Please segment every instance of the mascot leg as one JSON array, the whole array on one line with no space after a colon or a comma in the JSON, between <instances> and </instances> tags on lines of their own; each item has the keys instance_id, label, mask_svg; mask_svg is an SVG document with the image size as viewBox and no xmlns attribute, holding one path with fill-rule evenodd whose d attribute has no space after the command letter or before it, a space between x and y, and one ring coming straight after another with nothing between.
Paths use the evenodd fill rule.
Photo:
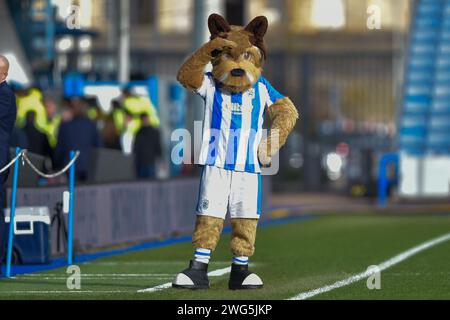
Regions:
<instances>
[{"instance_id":1,"label":"mascot leg","mask_svg":"<svg viewBox=\"0 0 450 320\"><path fill-rule=\"evenodd\" d=\"M253 255L258 219L242 218L234 218L230 220L232 225L231 248L234 256L229 281L229 289L233 290L244 289L253 289L262 288L263 283L260 277L248 269L248 258Z\"/></svg>"},{"instance_id":2,"label":"mascot leg","mask_svg":"<svg viewBox=\"0 0 450 320\"><path fill-rule=\"evenodd\" d=\"M209 281L207 273L208 269L208 265L211 253L216 247L223 229L224 220L220 218L204 215L198 215L197 217L195 230L193 236L193 244L195 248L195 252L194 259L190 261L190 266L176 276L172 284L173 288L204 289L209 288Z\"/></svg>"}]
</instances>

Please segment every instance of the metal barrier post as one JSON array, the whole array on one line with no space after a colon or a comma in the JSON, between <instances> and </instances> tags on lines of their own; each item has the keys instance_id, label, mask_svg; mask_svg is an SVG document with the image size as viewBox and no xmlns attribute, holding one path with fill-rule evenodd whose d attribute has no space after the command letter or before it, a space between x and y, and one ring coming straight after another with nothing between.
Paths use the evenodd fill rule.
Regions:
<instances>
[{"instance_id":1,"label":"metal barrier post","mask_svg":"<svg viewBox=\"0 0 450 320\"><path fill-rule=\"evenodd\" d=\"M6 277L11 277L11 268L12 258L13 244L14 236L15 214L16 205L17 187L19 171L19 159L17 159L14 165L13 184L12 188L11 203L10 213L9 226L8 245L7 254ZM21 152L21 148L16 148L16 156Z\"/></svg>"},{"instance_id":2,"label":"metal barrier post","mask_svg":"<svg viewBox=\"0 0 450 320\"><path fill-rule=\"evenodd\" d=\"M67 247L68 257L68 265L72 265L73 261L73 208L74 194L75 172L75 160L70 168L69 173L69 202L68 225L68 239L67 243L68 249ZM70 151L70 158L72 161L75 157L75 151Z\"/></svg>"},{"instance_id":3,"label":"metal barrier post","mask_svg":"<svg viewBox=\"0 0 450 320\"><path fill-rule=\"evenodd\" d=\"M399 157L398 154L393 153L389 153L383 155L380 160L379 165L379 169L378 176L379 174L378 185L378 199L377 201L379 206L384 207L386 206L387 199L387 195L388 187L390 182L387 176L387 165L390 163L394 163L396 166L396 174L398 174Z\"/></svg>"}]
</instances>

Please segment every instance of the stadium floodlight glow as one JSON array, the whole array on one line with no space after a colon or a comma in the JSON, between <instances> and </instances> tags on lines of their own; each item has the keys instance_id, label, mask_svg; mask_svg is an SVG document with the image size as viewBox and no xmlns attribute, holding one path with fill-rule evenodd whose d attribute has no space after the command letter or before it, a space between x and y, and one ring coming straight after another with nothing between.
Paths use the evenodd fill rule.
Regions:
<instances>
[{"instance_id":1,"label":"stadium floodlight glow","mask_svg":"<svg viewBox=\"0 0 450 320\"><path fill-rule=\"evenodd\" d=\"M298 169L302 167L304 162L303 157L301 153L293 153L290 158L289 161L290 166L295 169Z\"/></svg>"},{"instance_id":2,"label":"stadium floodlight glow","mask_svg":"<svg viewBox=\"0 0 450 320\"><path fill-rule=\"evenodd\" d=\"M67 12L67 8L68 8L71 6L72 2L72 0L51 0L53 7L54 5L57 9L57 12L58 18L62 19L66 19L69 14L69 12Z\"/></svg>"},{"instance_id":3,"label":"stadium floodlight glow","mask_svg":"<svg viewBox=\"0 0 450 320\"><path fill-rule=\"evenodd\" d=\"M92 41L90 37L88 36L84 36L79 39L79 45L80 51L81 51L85 52L90 50L92 46Z\"/></svg>"},{"instance_id":4,"label":"stadium floodlight glow","mask_svg":"<svg viewBox=\"0 0 450 320\"><path fill-rule=\"evenodd\" d=\"M73 47L73 41L72 37L68 36L64 36L66 37L63 37L57 41L57 45L58 51L62 52L66 52L72 49Z\"/></svg>"},{"instance_id":5,"label":"stadium floodlight glow","mask_svg":"<svg viewBox=\"0 0 450 320\"><path fill-rule=\"evenodd\" d=\"M341 171L343 164L343 162L341 156L336 153L332 152L334 153L329 153L326 157L326 163L327 169L334 173L337 173Z\"/></svg>"},{"instance_id":6,"label":"stadium floodlight glow","mask_svg":"<svg viewBox=\"0 0 450 320\"><path fill-rule=\"evenodd\" d=\"M344 4L342 0L314 0L312 7L312 15L311 20L314 25L320 28L331 28L336 29L341 28L345 26L345 15Z\"/></svg>"}]
</instances>

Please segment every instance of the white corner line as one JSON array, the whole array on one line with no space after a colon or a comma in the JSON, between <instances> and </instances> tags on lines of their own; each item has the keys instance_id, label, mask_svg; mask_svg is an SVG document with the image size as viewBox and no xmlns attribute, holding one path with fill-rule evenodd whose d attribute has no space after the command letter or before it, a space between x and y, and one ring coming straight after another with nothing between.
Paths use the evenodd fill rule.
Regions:
<instances>
[{"instance_id":1,"label":"white corner line","mask_svg":"<svg viewBox=\"0 0 450 320\"><path fill-rule=\"evenodd\" d=\"M15 294L100 294L121 293L131 293L135 291L123 290L102 290L98 291L92 290L81 290L75 289L73 290L20 290L6 291L2 291L0 292L0 296L4 295Z\"/></svg>"},{"instance_id":2,"label":"white corner line","mask_svg":"<svg viewBox=\"0 0 450 320\"><path fill-rule=\"evenodd\" d=\"M378 270L372 269L354 275L346 279L338 281L332 284L323 287L308 291L300 293L293 297L287 300L304 300L332 290L344 287L361 280L369 277L376 272L379 272L387 269L407 259L420 252L428 249L436 245L446 241L450 240L450 232L441 236L425 242L399 254L379 264L378 265Z\"/></svg>"},{"instance_id":3,"label":"white corner line","mask_svg":"<svg viewBox=\"0 0 450 320\"><path fill-rule=\"evenodd\" d=\"M329 291L346 286L359 281L363 279L367 278L376 272L385 270L399 263L420 252L430 248L443 242L450 240L450 232L441 236L428 241L421 244L399 254L377 265L379 266L378 270L370 269L364 272L359 273L352 276L346 279L338 281L330 285L304 292L290 298L287 300L304 300Z\"/></svg>"},{"instance_id":4,"label":"white corner line","mask_svg":"<svg viewBox=\"0 0 450 320\"><path fill-rule=\"evenodd\" d=\"M143 289L136 291L139 293L150 293L155 292L169 288L172 286L172 282L168 282L154 287ZM215 270L208 273L208 276L215 277L221 276L226 274L230 272L231 271L231 267L228 267L216 270Z\"/></svg>"}]
</instances>

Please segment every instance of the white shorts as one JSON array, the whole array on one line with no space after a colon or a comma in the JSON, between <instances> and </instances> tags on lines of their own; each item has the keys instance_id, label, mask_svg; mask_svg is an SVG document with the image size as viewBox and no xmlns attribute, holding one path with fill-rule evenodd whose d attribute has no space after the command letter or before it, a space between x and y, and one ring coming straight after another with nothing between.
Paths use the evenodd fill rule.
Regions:
<instances>
[{"instance_id":1,"label":"white shorts","mask_svg":"<svg viewBox=\"0 0 450 320\"><path fill-rule=\"evenodd\" d=\"M202 172L199 191L199 195L197 207L197 214L211 216L224 219L228 211L231 218L259 218L261 211L261 196L262 186L260 173L254 173L234 171L207 165L205 165Z\"/></svg>"}]
</instances>

